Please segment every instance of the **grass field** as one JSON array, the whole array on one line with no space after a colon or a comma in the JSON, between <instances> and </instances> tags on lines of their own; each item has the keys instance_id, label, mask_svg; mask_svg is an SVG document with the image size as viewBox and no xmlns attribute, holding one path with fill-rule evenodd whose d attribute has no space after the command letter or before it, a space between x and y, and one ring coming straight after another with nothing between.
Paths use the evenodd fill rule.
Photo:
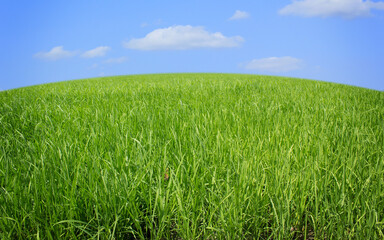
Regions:
<instances>
[{"instance_id":1,"label":"grass field","mask_svg":"<svg viewBox=\"0 0 384 240\"><path fill-rule=\"evenodd\" d=\"M0 92L0 239L257 239L384 239L384 92L323 82L268 76L224 74L158 74L99 78L42 85Z\"/></svg>"}]
</instances>

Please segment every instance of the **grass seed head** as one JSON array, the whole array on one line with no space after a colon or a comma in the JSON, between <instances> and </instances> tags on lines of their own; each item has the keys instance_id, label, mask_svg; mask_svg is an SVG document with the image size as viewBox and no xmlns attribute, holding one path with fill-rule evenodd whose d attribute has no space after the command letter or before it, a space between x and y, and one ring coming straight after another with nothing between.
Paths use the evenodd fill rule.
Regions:
<instances>
[{"instance_id":1,"label":"grass seed head","mask_svg":"<svg viewBox=\"0 0 384 240\"><path fill-rule=\"evenodd\" d=\"M164 181L168 181L169 179L169 168L166 168L164 175Z\"/></svg>"}]
</instances>

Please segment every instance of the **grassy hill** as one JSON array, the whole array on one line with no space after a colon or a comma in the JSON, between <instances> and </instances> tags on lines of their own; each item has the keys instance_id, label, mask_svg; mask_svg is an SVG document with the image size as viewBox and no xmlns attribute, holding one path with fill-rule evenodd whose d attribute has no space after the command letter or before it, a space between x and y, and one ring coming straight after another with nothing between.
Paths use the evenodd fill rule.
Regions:
<instances>
[{"instance_id":1,"label":"grassy hill","mask_svg":"<svg viewBox=\"0 0 384 240\"><path fill-rule=\"evenodd\" d=\"M225 239L252 238L269 239L342 238L371 239L384 238L384 93L350 86L298 79L249 75L221 74L160 74L111 77L48 84L0 92L0 239L11 239L110 239Z\"/></svg>"}]
</instances>

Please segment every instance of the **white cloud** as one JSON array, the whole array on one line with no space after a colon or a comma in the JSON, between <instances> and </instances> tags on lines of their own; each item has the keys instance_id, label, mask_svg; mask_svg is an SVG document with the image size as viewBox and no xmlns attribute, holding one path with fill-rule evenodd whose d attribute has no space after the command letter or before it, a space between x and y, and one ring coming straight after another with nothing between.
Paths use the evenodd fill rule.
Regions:
<instances>
[{"instance_id":1,"label":"white cloud","mask_svg":"<svg viewBox=\"0 0 384 240\"><path fill-rule=\"evenodd\" d=\"M241 36L227 37L219 32L211 33L205 30L204 27L195 27L188 25L183 26L179 25L177 26L173 26L166 28L157 29L147 34L144 38L134 39L123 43L123 46L130 49L145 50L181 50L197 48L213 48L234 47L238 46L243 40Z\"/></svg>"},{"instance_id":2,"label":"white cloud","mask_svg":"<svg viewBox=\"0 0 384 240\"><path fill-rule=\"evenodd\" d=\"M125 62L127 59L126 57L120 57L118 58L112 58L108 59L105 61L103 62L106 63L113 63L117 64Z\"/></svg>"},{"instance_id":3,"label":"white cloud","mask_svg":"<svg viewBox=\"0 0 384 240\"><path fill-rule=\"evenodd\" d=\"M111 48L107 46L99 46L101 47L97 47L88 51L84 52L81 56L85 58L92 58L104 56Z\"/></svg>"},{"instance_id":4,"label":"white cloud","mask_svg":"<svg viewBox=\"0 0 384 240\"><path fill-rule=\"evenodd\" d=\"M308 17L323 17L340 16L346 18L351 18L365 16L369 16L371 9L380 9L384 10L384 2L373 2L369 0L365 1L361 0L303 0L299 1L297 0L293 0L293 2L280 10L279 13L283 15L294 15Z\"/></svg>"},{"instance_id":5,"label":"white cloud","mask_svg":"<svg viewBox=\"0 0 384 240\"><path fill-rule=\"evenodd\" d=\"M76 53L75 51L67 51L63 49L63 46L56 46L58 47L54 47L48 52L40 52L35 54L35 57L46 60L54 61L59 59L68 58L73 56L77 54Z\"/></svg>"},{"instance_id":6,"label":"white cloud","mask_svg":"<svg viewBox=\"0 0 384 240\"><path fill-rule=\"evenodd\" d=\"M302 61L302 60L295 58L287 56L285 57L272 57L259 59L255 59L249 62L245 65L245 69L251 70L255 70L271 72L286 72L295 70L300 69Z\"/></svg>"},{"instance_id":7,"label":"white cloud","mask_svg":"<svg viewBox=\"0 0 384 240\"><path fill-rule=\"evenodd\" d=\"M234 14L231 18L228 19L231 20L236 20L248 18L250 17L250 14L249 13L244 11L236 10Z\"/></svg>"}]
</instances>

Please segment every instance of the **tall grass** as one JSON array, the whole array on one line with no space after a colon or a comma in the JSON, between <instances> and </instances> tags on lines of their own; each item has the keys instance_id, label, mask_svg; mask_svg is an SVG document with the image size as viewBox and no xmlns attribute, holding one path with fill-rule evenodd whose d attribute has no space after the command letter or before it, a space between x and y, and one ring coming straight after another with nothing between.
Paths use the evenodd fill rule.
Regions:
<instances>
[{"instance_id":1,"label":"tall grass","mask_svg":"<svg viewBox=\"0 0 384 240\"><path fill-rule=\"evenodd\" d=\"M384 239L384 93L350 86L296 79L248 75L212 74L162 74L113 77L49 84L0 92L0 238L11 239L247 239L341 239Z\"/></svg>"}]
</instances>

